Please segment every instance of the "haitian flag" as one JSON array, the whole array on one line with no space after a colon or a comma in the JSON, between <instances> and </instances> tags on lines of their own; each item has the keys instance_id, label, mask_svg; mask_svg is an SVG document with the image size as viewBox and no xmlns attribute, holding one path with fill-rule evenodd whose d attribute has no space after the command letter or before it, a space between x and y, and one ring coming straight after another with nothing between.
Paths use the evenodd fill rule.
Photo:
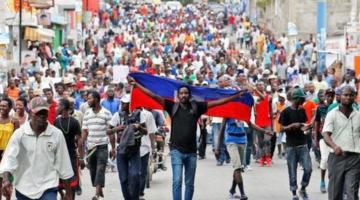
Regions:
<instances>
[{"instance_id":1,"label":"haitian flag","mask_svg":"<svg viewBox=\"0 0 360 200\"><path fill-rule=\"evenodd\" d=\"M180 81L167 78L159 77L151 75L144 73L132 73L128 75L133 78L140 84L154 93L164 98L175 102L177 95L177 90L180 86L187 85ZM216 117L233 118L245 121L247 122L250 121L251 113L251 108L254 104L254 100L251 94L246 91L242 96L232 101L220 106L213 107L208 109L207 115ZM206 102L219 99L236 94L236 93L240 91L224 89L189 86L191 90L192 98L198 101L206 101ZM153 99L140 90L140 89L136 87L132 90L131 99L131 109L142 107L152 109L163 109L162 105L161 105Z\"/></svg>"}]
</instances>

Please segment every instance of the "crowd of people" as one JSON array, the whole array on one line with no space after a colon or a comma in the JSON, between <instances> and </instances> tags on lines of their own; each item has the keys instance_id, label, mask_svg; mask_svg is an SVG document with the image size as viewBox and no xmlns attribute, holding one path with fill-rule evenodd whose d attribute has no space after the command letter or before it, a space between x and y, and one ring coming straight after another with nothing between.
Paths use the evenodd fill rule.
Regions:
<instances>
[{"instance_id":1,"label":"crowd of people","mask_svg":"<svg viewBox=\"0 0 360 200\"><path fill-rule=\"evenodd\" d=\"M309 199L306 189L312 174L311 150L321 169L320 191L327 193L326 170L329 170L329 200L358 199L360 172L360 130L358 106L355 100L358 81L353 70L348 70L341 76L339 68L331 66L321 73L317 68L316 43L311 34L307 40L298 40L293 46L286 35L276 36L269 30L251 22L247 15L229 7L218 13L201 4L191 4L177 10L162 5L125 3L121 4L114 1L98 13L94 13L90 23L83 25L84 41L70 45L66 43L54 50L50 44L32 42L28 48L36 53L36 58L27 58L19 70L13 69L8 74L8 86L4 90L0 104L0 146L1 162L0 166L2 194L10 200L13 184L17 199L55 199L59 190L64 199L74 199L76 193L81 194L80 169L89 168L91 180L95 193L93 200L104 199L105 173L108 166L117 169L124 199L129 200L144 199L148 163L158 151L155 138L161 127L167 126L171 127L169 144L173 177L172 195L174 200L181 200L183 176L185 180L185 200L193 199L196 164L197 160L206 159L206 144L211 142L217 167L232 162L234 171L229 192L231 200L236 197L236 186L240 189L240 199L247 199L241 173L251 170L254 164L270 167L274 164L274 156L287 159L289 186L293 199ZM179 103L168 101L153 93L131 78L119 80L116 68L120 68L122 73L139 72L181 81L188 85L204 87L240 90L239 94L207 103L191 101L191 89L185 85L177 90ZM209 108L230 102L244 93L250 92L254 99L250 122L227 118L212 117L204 115ZM138 87L163 106L165 111L140 108L134 111L129 108L131 87ZM300 191L297 182L297 170L298 164L304 169Z\"/></svg>"}]
</instances>

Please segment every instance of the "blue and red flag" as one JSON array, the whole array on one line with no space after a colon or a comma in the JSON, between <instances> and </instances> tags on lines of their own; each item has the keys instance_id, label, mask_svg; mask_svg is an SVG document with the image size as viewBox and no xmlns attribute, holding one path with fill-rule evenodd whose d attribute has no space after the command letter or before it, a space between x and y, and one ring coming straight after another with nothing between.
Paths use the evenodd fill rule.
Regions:
<instances>
[{"instance_id":1,"label":"blue and red flag","mask_svg":"<svg viewBox=\"0 0 360 200\"><path fill-rule=\"evenodd\" d=\"M175 101L177 96L176 92L179 87L185 85L183 82L171 79L159 77L143 73L132 73L128 75L133 78L140 84L154 93L168 100ZM220 106L213 107L208 110L207 115L216 117L233 118L245 121L250 121L251 113L251 108L254 104L254 100L251 94L246 91L242 96L232 101ZM198 101L205 101L207 102L219 99L233 95L239 91L234 90L189 86L191 90L192 97ZM162 105L161 105L153 99L147 95L138 88L135 87L132 91L131 98L131 109L141 107L153 109L163 109Z\"/></svg>"}]
</instances>

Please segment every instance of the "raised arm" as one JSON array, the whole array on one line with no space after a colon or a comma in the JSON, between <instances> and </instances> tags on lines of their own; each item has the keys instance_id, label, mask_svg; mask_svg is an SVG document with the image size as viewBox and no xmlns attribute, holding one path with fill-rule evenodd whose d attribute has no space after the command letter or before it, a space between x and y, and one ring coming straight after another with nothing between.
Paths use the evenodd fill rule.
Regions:
<instances>
[{"instance_id":1,"label":"raised arm","mask_svg":"<svg viewBox=\"0 0 360 200\"><path fill-rule=\"evenodd\" d=\"M211 108L217 106L222 105L231 101L239 97L244 93L242 92L238 92L240 93L237 93L231 96L216 100L208 102L208 108Z\"/></svg>"},{"instance_id":2,"label":"raised arm","mask_svg":"<svg viewBox=\"0 0 360 200\"><path fill-rule=\"evenodd\" d=\"M247 83L246 86L247 87L249 91L254 92L259 98L259 100L261 100L265 99L265 94L261 92L255 87L253 86L249 83Z\"/></svg>"},{"instance_id":3,"label":"raised arm","mask_svg":"<svg viewBox=\"0 0 360 200\"><path fill-rule=\"evenodd\" d=\"M163 106L165 105L165 99L161 97L160 96L155 94L135 81L132 77L128 77L128 79L129 83L135 87L137 87L141 90L146 94L156 101Z\"/></svg>"}]
</instances>

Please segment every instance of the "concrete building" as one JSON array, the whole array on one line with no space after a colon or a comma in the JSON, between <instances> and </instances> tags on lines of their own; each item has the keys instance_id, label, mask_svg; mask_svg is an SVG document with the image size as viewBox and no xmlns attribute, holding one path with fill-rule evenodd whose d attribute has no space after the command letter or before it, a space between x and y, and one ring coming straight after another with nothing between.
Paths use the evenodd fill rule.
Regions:
<instances>
[{"instance_id":1,"label":"concrete building","mask_svg":"<svg viewBox=\"0 0 360 200\"><path fill-rule=\"evenodd\" d=\"M316 33L317 19L316 21L317 11L317 4L318 0L268 0L266 6L261 8L257 6L256 11L256 18L259 24L261 24L275 32L275 34L287 33L287 27L289 22L293 23L297 26L299 37L308 38L308 35ZM353 13L353 20L357 20L356 14L360 7L360 4L355 0L327 0L327 35L330 36L343 34L345 25L351 21L351 13ZM252 2L252 6L257 3ZM255 13L251 13L252 17Z\"/></svg>"}]
</instances>

